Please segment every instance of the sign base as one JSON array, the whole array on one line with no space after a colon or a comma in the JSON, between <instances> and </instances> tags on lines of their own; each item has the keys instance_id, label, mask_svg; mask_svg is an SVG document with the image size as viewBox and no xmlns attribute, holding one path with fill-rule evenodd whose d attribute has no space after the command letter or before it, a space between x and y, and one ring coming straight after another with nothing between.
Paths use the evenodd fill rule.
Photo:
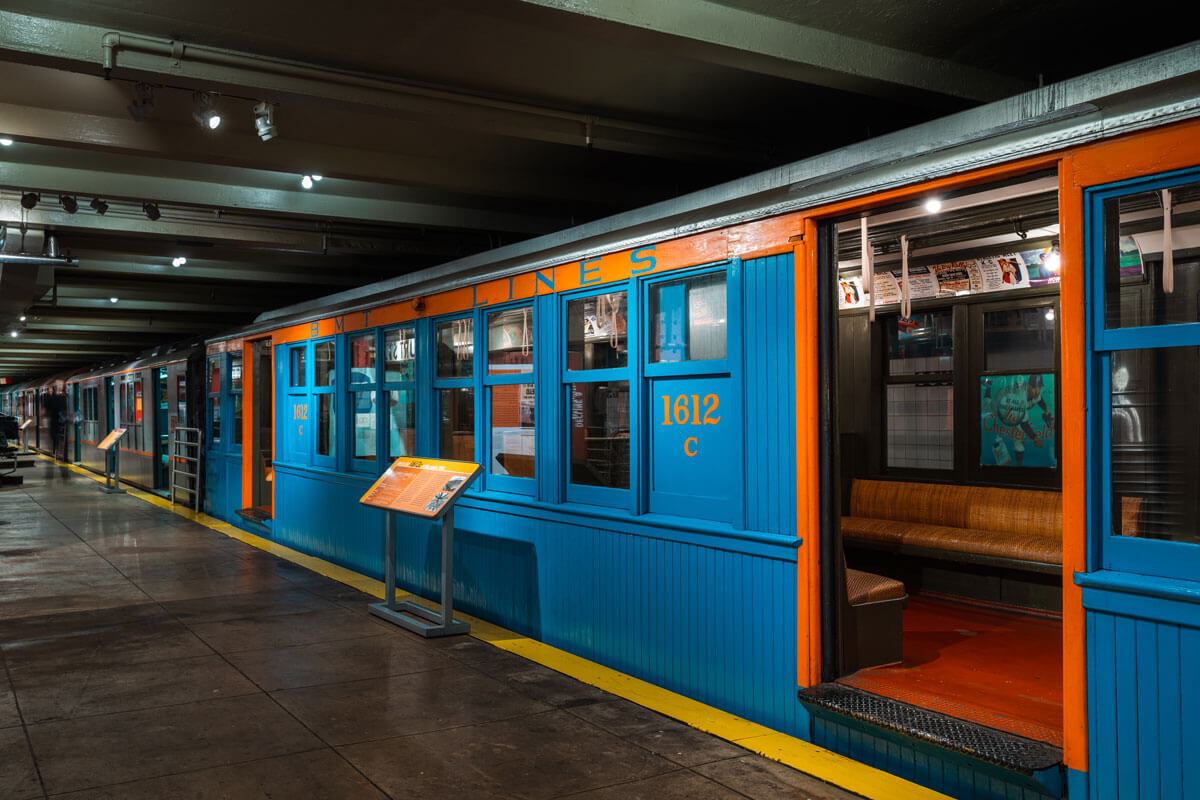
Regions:
<instances>
[{"instance_id":1,"label":"sign base","mask_svg":"<svg viewBox=\"0 0 1200 800\"><path fill-rule=\"evenodd\" d=\"M470 632L470 623L452 619L448 622L444 620L442 615L410 601L400 601L391 608L385 603L370 604L367 609L372 614L428 638L465 634Z\"/></svg>"}]
</instances>

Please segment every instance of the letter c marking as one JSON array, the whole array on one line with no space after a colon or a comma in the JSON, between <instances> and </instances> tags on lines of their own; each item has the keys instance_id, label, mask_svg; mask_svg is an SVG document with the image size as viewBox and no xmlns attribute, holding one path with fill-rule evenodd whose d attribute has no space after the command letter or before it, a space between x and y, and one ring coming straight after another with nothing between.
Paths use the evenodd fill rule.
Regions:
<instances>
[{"instance_id":1,"label":"letter c marking","mask_svg":"<svg viewBox=\"0 0 1200 800\"><path fill-rule=\"evenodd\" d=\"M698 439L695 437L689 437L685 440L684 447L684 451L687 456L692 457L697 454L698 450L691 449L698 443Z\"/></svg>"}]
</instances>

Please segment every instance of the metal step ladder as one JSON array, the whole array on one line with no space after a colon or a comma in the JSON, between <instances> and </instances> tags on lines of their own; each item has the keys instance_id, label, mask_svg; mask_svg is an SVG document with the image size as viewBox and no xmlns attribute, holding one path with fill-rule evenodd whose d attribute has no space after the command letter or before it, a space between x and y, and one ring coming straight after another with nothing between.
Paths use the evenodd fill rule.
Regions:
<instances>
[{"instance_id":1,"label":"metal step ladder","mask_svg":"<svg viewBox=\"0 0 1200 800\"><path fill-rule=\"evenodd\" d=\"M190 504L195 512L200 512L200 492L201 432L199 428L176 427L172 433L168 452L169 456L169 501L176 504L177 491L182 491L189 494L191 499Z\"/></svg>"}]
</instances>

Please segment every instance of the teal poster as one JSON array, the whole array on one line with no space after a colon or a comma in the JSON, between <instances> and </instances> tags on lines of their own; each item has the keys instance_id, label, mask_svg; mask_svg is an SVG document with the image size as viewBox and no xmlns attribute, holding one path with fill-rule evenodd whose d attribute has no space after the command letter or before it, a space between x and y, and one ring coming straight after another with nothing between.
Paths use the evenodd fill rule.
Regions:
<instances>
[{"instance_id":1,"label":"teal poster","mask_svg":"<svg viewBox=\"0 0 1200 800\"><path fill-rule=\"evenodd\" d=\"M987 376L981 378L981 441L980 462L982 466L1056 468L1056 431L1054 413L1054 376L1051 372L1019 375Z\"/></svg>"}]
</instances>

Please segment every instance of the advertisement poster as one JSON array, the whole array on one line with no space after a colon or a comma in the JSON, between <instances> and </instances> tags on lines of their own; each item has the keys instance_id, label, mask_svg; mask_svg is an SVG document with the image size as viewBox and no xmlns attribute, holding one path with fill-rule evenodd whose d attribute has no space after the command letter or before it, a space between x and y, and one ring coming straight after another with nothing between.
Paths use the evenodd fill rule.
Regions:
<instances>
[{"instance_id":1,"label":"advertisement poster","mask_svg":"<svg viewBox=\"0 0 1200 800\"><path fill-rule=\"evenodd\" d=\"M981 377L981 441L980 466L1056 468L1056 431L1054 413L1054 376L1051 372L1018 375L988 376Z\"/></svg>"}]
</instances>

